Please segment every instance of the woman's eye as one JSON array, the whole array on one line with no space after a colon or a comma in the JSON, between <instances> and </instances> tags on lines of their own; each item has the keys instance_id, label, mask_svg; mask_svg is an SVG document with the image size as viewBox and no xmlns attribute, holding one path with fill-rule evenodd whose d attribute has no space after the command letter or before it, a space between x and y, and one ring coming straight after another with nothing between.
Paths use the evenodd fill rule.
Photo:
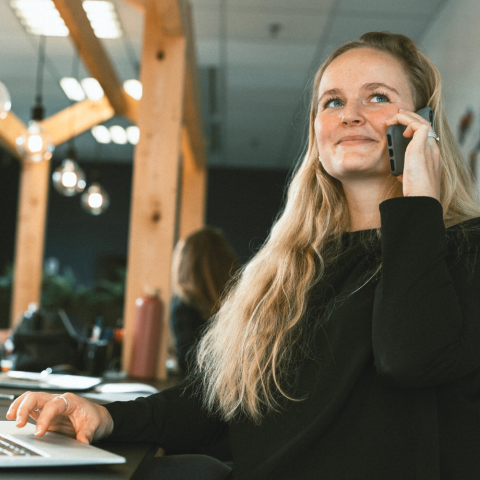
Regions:
<instances>
[{"instance_id":1,"label":"woman's eye","mask_svg":"<svg viewBox=\"0 0 480 480\"><path fill-rule=\"evenodd\" d=\"M385 95L381 94L377 94L372 97L372 102L377 103L388 102L389 100Z\"/></svg>"},{"instance_id":2,"label":"woman's eye","mask_svg":"<svg viewBox=\"0 0 480 480\"><path fill-rule=\"evenodd\" d=\"M342 103L340 100L336 99L328 100L325 106L328 108L336 107L340 107L344 105Z\"/></svg>"}]
</instances>

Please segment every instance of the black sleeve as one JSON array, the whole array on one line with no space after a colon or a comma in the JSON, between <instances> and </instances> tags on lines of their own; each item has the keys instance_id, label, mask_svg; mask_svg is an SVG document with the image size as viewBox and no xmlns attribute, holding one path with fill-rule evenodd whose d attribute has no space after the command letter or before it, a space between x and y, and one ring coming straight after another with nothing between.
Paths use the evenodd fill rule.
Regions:
<instances>
[{"instance_id":1,"label":"black sleeve","mask_svg":"<svg viewBox=\"0 0 480 480\"><path fill-rule=\"evenodd\" d=\"M187 355L190 349L197 339L200 333L202 327L205 322L199 312L194 308L186 304L177 298L174 298L171 304L170 315L170 320L175 340L177 357L179 365L185 373L187 370Z\"/></svg>"},{"instance_id":2,"label":"black sleeve","mask_svg":"<svg viewBox=\"0 0 480 480\"><path fill-rule=\"evenodd\" d=\"M161 447L170 451L190 449L214 444L226 436L228 429L227 424L219 419L207 414L203 409L199 397L193 394L193 387L186 387L186 382L153 395L126 402L115 402L105 405L112 417L114 424L114 430L107 440L118 441L138 441L155 442Z\"/></svg>"},{"instance_id":3,"label":"black sleeve","mask_svg":"<svg viewBox=\"0 0 480 480\"><path fill-rule=\"evenodd\" d=\"M378 371L389 380L399 386L409 388L432 386L457 379L480 367L480 269L477 264L478 234L472 234L473 240L469 249L458 255L454 247L449 254L441 204L431 197L408 197L387 200L380 205L382 244L382 275L375 294L372 337L375 362Z\"/></svg>"}]
</instances>

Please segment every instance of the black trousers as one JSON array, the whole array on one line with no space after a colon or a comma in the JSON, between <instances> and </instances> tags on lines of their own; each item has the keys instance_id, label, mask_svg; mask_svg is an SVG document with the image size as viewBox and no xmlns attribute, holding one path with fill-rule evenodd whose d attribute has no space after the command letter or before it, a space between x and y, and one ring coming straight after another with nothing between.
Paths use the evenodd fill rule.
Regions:
<instances>
[{"instance_id":1,"label":"black trousers","mask_svg":"<svg viewBox=\"0 0 480 480\"><path fill-rule=\"evenodd\" d=\"M226 464L215 458L209 456L188 454L189 455L175 455L151 458L141 463L139 467L131 478L131 480L226 480L232 474L232 469Z\"/></svg>"}]
</instances>

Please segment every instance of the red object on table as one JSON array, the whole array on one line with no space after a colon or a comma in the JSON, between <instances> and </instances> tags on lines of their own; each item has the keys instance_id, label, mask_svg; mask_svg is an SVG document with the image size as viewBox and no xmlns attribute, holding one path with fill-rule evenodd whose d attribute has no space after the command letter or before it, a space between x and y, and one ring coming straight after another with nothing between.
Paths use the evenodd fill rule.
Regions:
<instances>
[{"instance_id":1,"label":"red object on table","mask_svg":"<svg viewBox=\"0 0 480 480\"><path fill-rule=\"evenodd\" d=\"M152 295L147 294L136 300L136 310L132 351L129 372L130 376L134 377L154 379L156 377L156 373L160 341L160 336L163 328L164 316L164 307L163 303L159 297L158 292Z\"/></svg>"}]
</instances>

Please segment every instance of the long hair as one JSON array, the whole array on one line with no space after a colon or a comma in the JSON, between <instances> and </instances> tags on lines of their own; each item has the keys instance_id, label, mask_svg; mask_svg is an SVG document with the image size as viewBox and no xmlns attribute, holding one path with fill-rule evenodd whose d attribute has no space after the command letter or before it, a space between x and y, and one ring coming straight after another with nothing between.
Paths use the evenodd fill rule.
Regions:
<instances>
[{"instance_id":1,"label":"long hair","mask_svg":"<svg viewBox=\"0 0 480 480\"><path fill-rule=\"evenodd\" d=\"M480 209L475 186L447 122L442 98L440 75L433 63L418 49L414 42L405 36L383 32L372 32L364 35L357 41L348 43L336 49L319 69L314 80L310 116L308 149L289 186L286 204L263 247L243 269L199 345L197 356L197 379L202 382L203 401L206 409L228 421L238 414L243 414L258 424L266 413L278 410L280 405L277 399L282 397L297 401L286 391L287 377L295 366L298 352L302 352L306 340L304 319L312 287L324 277L327 268L342 252L342 236L350 224L349 212L341 182L329 175L318 160L319 153L314 132L314 121L317 114L319 84L326 69L335 58L350 50L358 48L373 48L390 54L401 62L410 81L416 109L429 105L435 113L435 129L440 138L439 146L443 165L441 181L441 200L445 227L480 216ZM391 175L385 186L385 199L402 196L402 185ZM380 229L376 229L376 237L380 239ZM381 271L380 263L376 273Z\"/></svg>"},{"instance_id":2,"label":"long hair","mask_svg":"<svg viewBox=\"0 0 480 480\"><path fill-rule=\"evenodd\" d=\"M238 268L238 263L235 254L221 231L211 227L204 227L178 242L173 253L171 279L172 277L172 292L185 302L195 307L202 315L206 319L215 314L219 307L221 297L227 284Z\"/></svg>"}]
</instances>

